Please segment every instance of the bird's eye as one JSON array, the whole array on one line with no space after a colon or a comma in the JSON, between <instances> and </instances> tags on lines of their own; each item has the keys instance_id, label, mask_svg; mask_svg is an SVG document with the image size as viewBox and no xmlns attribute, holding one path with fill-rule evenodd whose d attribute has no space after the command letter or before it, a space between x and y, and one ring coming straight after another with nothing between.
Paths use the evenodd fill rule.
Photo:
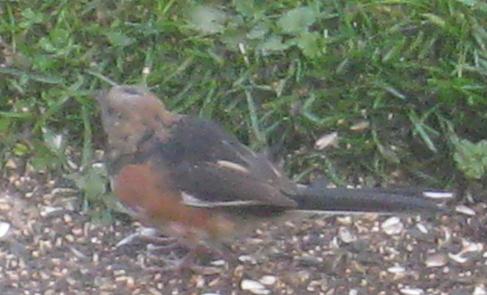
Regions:
<instances>
[{"instance_id":1,"label":"bird's eye","mask_svg":"<svg viewBox=\"0 0 487 295\"><path fill-rule=\"evenodd\" d=\"M122 112L118 109L117 109L112 106L107 106L105 110L107 116L113 119L115 119L119 120L123 118L123 116Z\"/></svg>"}]
</instances>

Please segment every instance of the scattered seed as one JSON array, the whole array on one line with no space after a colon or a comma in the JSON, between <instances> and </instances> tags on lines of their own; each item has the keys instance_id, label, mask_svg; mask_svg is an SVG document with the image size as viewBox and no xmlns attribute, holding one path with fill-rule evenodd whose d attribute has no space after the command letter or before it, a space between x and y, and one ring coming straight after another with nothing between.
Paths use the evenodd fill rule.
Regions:
<instances>
[{"instance_id":1,"label":"scattered seed","mask_svg":"<svg viewBox=\"0 0 487 295\"><path fill-rule=\"evenodd\" d=\"M337 223L343 225L350 225L354 222L353 221L351 216L338 216L336 219Z\"/></svg>"},{"instance_id":2,"label":"scattered seed","mask_svg":"<svg viewBox=\"0 0 487 295\"><path fill-rule=\"evenodd\" d=\"M466 239L462 239L462 245L463 247L462 252L466 253L469 252L479 252L483 251L484 247L482 243L475 243L470 241Z\"/></svg>"},{"instance_id":3,"label":"scattered seed","mask_svg":"<svg viewBox=\"0 0 487 295\"><path fill-rule=\"evenodd\" d=\"M487 295L487 289L485 285L483 284L476 286L472 294L473 295Z\"/></svg>"},{"instance_id":4,"label":"scattered seed","mask_svg":"<svg viewBox=\"0 0 487 295\"><path fill-rule=\"evenodd\" d=\"M238 257L238 260L241 262L247 262L251 264L256 264L257 262L255 258L249 255L242 255Z\"/></svg>"},{"instance_id":5,"label":"scattered seed","mask_svg":"<svg viewBox=\"0 0 487 295\"><path fill-rule=\"evenodd\" d=\"M428 256L425 261L425 265L429 268L440 267L445 266L448 262L448 260L446 256L442 254L434 254Z\"/></svg>"},{"instance_id":6,"label":"scattered seed","mask_svg":"<svg viewBox=\"0 0 487 295\"><path fill-rule=\"evenodd\" d=\"M403 223L401 221L398 217L390 217L382 223L381 227L384 232L388 235L395 235L399 234L403 231L404 227Z\"/></svg>"},{"instance_id":7,"label":"scattered seed","mask_svg":"<svg viewBox=\"0 0 487 295\"><path fill-rule=\"evenodd\" d=\"M269 275L265 275L259 280L262 284L267 285L274 285L276 283L277 279L275 276Z\"/></svg>"},{"instance_id":8,"label":"scattered seed","mask_svg":"<svg viewBox=\"0 0 487 295\"><path fill-rule=\"evenodd\" d=\"M72 223L72 217L70 215L66 214L63 216L63 218L65 223Z\"/></svg>"},{"instance_id":9,"label":"scattered seed","mask_svg":"<svg viewBox=\"0 0 487 295\"><path fill-rule=\"evenodd\" d=\"M43 217L47 217L55 213L63 210L64 209L60 207L44 206L40 208L40 215Z\"/></svg>"},{"instance_id":10,"label":"scattered seed","mask_svg":"<svg viewBox=\"0 0 487 295\"><path fill-rule=\"evenodd\" d=\"M416 226L420 232L424 234L428 234L428 232L429 232L427 228L424 224L420 223L419 222Z\"/></svg>"},{"instance_id":11,"label":"scattered seed","mask_svg":"<svg viewBox=\"0 0 487 295\"><path fill-rule=\"evenodd\" d=\"M217 260L215 260L211 262L211 265L216 266L224 266L226 263L226 261L221 259Z\"/></svg>"},{"instance_id":12,"label":"scattered seed","mask_svg":"<svg viewBox=\"0 0 487 295\"><path fill-rule=\"evenodd\" d=\"M403 273L407 270L402 266L398 265L394 265L396 266L390 267L387 269L389 273L398 274Z\"/></svg>"},{"instance_id":13,"label":"scattered seed","mask_svg":"<svg viewBox=\"0 0 487 295\"><path fill-rule=\"evenodd\" d=\"M329 146L334 146L335 148L338 144L338 133L336 132L331 132L333 133L326 134L321 136L315 143L315 149L322 150Z\"/></svg>"},{"instance_id":14,"label":"scattered seed","mask_svg":"<svg viewBox=\"0 0 487 295\"><path fill-rule=\"evenodd\" d=\"M350 130L355 131L363 131L369 128L370 126L370 122L365 120L361 121L360 121L354 124L350 127Z\"/></svg>"},{"instance_id":15,"label":"scattered seed","mask_svg":"<svg viewBox=\"0 0 487 295\"><path fill-rule=\"evenodd\" d=\"M247 279L243 279L245 280L242 280L240 286L242 290L244 290L248 291L253 294L260 295L266 295L271 293L264 285L256 281Z\"/></svg>"},{"instance_id":16,"label":"scattered seed","mask_svg":"<svg viewBox=\"0 0 487 295\"><path fill-rule=\"evenodd\" d=\"M357 238L348 228L344 227L340 227L338 233L339 238L345 243L347 244L353 242L357 240Z\"/></svg>"},{"instance_id":17,"label":"scattered seed","mask_svg":"<svg viewBox=\"0 0 487 295\"><path fill-rule=\"evenodd\" d=\"M410 295L420 295L425 294L423 289L417 288L413 288L408 287L404 288L401 288L400 290L401 294Z\"/></svg>"},{"instance_id":18,"label":"scattered seed","mask_svg":"<svg viewBox=\"0 0 487 295\"><path fill-rule=\"evenodd\" d=\"M461 253L456 254L450 253L448 254L449 258L456 262L460 264L463 264L467 262L468 260L467 258L463 256L463 253L459 252Z\"/></svg>"},{"instance_id":19,"label":"scattered seed","mask_svg":"<svg viewBox=\"0 0 487 295\"><path fill-rule=\"evenodd\" d=\"M5 163L5 168L15 170L13 169L17 169L17 167L18 167L16 162L12 159L8 159Z\"/></svg>"},{"instance_id":20,"label":"scattered seed","mask_svg":"<svg viewBox=\"0 0 487 295\"><path fill-rule=\"evenodd\" d=\"M475 216L476 214L474 210L464 205L459 205L455 207L455 211L469 216Z\"/></svg>"},{"instance_id":21,"label":"scattered seed","mask_svg":"<svg viewBox=\"0 0 487 295\"><path fill-rule=\"evenodd\" d=\"M4 221L0 222L0 240L5 237L8 233L10 229L11 225L9 224L11 223L3 222Z\"/></svg>"}]
</instances>

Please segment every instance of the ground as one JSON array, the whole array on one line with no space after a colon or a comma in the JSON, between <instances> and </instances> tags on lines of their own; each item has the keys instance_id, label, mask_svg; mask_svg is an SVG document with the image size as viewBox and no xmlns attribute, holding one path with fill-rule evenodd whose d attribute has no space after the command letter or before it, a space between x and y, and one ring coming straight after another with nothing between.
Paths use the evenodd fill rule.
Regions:
<instances>
[{"instance_id":1,"label":"ground","mask_svg":"<svg viewBox=\"0 0 487 295\"><path fill-rule=\"evenodd\" d=\"M1 184L3 188L0 198L0 294L268 294L487 294L487 204L450 205L454 213L427 218L366 215L358 217L342 216L329 217L313 216L278 224L265 224L234 244L232 260L216 257L208 262L208 271L199 274L153 271L153 266L164 266L162 261L148 255L144 243L114 247L122 238L137 230L138 223L120 218L111 225L94 221L80 210L79 193L64 181L51 176L24 171L22 176L12 172Z\"/></svg>"}]
</instances>

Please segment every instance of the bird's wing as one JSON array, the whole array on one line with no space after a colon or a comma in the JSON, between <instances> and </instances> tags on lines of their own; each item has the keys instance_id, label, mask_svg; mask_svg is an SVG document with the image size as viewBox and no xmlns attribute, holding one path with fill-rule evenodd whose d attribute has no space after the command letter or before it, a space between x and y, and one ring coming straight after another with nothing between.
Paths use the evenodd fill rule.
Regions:
<instances>
[{"instance_id":1,"label":"bird's wing","mask_svg":"<svg viewBox=\"0 0 487 295\"><path fill-rule=\"evenodd\" d=\"M173 187L181 192L182 199L185 204L196 207L234 207L262 205L286 208L294 208L297 203L282 193L283 189L292 190L295 185L279 172L273 164L262 155L256 154L243 145L234 137L228 134L221 128L212 122L200 119L186 117L172 128L170 139L157 145L149 152L153 166L168 170Z\"/></svg>"}]
</instances>

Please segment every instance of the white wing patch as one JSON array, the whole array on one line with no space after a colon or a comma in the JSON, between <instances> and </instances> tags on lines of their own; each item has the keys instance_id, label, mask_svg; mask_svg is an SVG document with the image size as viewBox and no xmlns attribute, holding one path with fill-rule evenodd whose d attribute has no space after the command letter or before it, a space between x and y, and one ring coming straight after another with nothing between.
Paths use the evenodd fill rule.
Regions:
<instances>
[{"instance_id":1,"label":"white wing patch","mask_svg":"<svg viewBox=\"0 0 487 295\"><path fill-rule=\"evenodd\" d=\"M243 206L258 205L263 203L253 200L246 200L248 201L241 200L217 202L213 202L204 200L201 200L190 194L182 191L181 195L183 204L194 207L210 208L217 207L234 207Z\"/></svg>"},{"instance_id":2,"label":"white wing patch","mask_svg":"<svg viewBox=\"0 0 487 295\"><path fill-rule=\"evenodd\" d=\"M425 197L433 199L447 199L455 197L453 196L455 195L451 192L447 192L431 191L425 191L422 193L424 197Z\"/></svg>"},{"instance_id":3,"label":"white wing patch","mask_svg":"<svg viewBox=\"0 0 487 295\"><path fill-rule=\"evenodd\" d=\"M232 162L223 160L219 160L216 162L219 167L234 170L243 173L249 174L250 172L247 168L239 164Z\"/></svg>"}]
</instances>

